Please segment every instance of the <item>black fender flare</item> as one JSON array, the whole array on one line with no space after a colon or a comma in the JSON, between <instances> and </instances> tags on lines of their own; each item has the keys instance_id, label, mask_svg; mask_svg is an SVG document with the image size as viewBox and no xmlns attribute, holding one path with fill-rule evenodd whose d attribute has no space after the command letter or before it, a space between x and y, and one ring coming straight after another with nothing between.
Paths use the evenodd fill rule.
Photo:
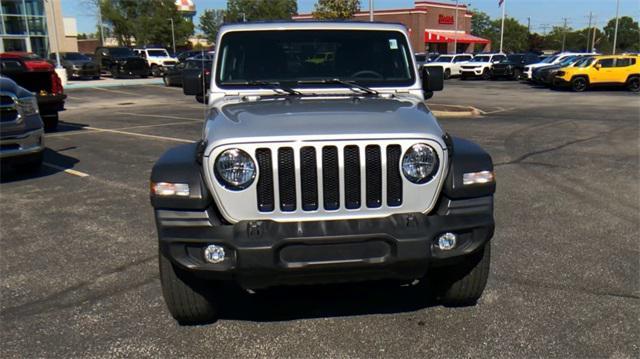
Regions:
<instances>
[{"instance_id":1,"label":"black fender flare","mask_svg":"<svg viewBox=\"0 0 640 359\"><path fill-rule=\"evenodd\" d=\"M487 184L467 185L463 185L463 177L464 173L468 173L484 171L493 171L494 169L491 156L480 146L468 140L451 136L449 139L445 139L449 149L450 162L449 169L442 191L445 196L451 199L473 198L478 197L493 195L496 189L496 185L495 181Z\"/></svg>"}]
</instances>

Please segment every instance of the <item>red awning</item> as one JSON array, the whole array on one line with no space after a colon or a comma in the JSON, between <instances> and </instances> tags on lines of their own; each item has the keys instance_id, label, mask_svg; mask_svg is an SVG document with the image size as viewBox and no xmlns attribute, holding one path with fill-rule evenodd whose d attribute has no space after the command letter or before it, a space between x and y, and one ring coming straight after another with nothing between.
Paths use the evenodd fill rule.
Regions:
<instances>
[{"instance_id":1,"label":"red awning","mask_svg":"<svg viewBox=\"0 0 640 359\"><path fill-rule=\"evenodd\" d=\"M425 43L452 43L457 41L459 43L469 43L486 44L490 43L490 40L464 33L448 33L429 31L425 31Z\"/></svg>"}]
</instances>

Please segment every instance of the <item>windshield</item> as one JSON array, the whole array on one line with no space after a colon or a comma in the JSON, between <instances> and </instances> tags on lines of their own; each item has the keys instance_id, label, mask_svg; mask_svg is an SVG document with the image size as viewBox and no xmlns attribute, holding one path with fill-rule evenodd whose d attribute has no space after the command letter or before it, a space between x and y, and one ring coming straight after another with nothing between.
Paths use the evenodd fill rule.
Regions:
<instances>
[{"instance_id":1,"label":"windshield","mask_svg":"<svg viewBox=\"0 0 640 359\"><path fill-rule=\"evenodd\" d=\"M131 57L136 56L131 49L127 48L112 48L111 47L110 52L112 56L121 57Z\"/></svg>"},{"instance_id":2,"label":"windshield","mask_svg":"<svg viewBox=\"0 0 640 359\"><path fill-rule=\"evenodd\" d=\"M490 62L490 56L476 56L469 62Z\"/></svg>"},{"instance_id":3,"label":"windshield","mask_svg":"<svg viewBox=\"0 0 640 359\"><path fill-rule=\"evenodd\" d=\"M559 63L559 66L564 67L568 66L575 62L577 59L577 57L573 56L570 57L563 60Z\"/></svg>"},{"instance_id":4,"label":"windshield","mask_svg":"<svg viewBox=\"0 0 640 359\"><path fill-rule=\"evenodd\" d=\"M519 63L523 61L524 57L523 55L508 55L506 61L514 62L515 63Z\"/></svg>"},{"instance_id":5,"label":"windshield","mask_svg":"<svg viewBox=\"0 0 640 359\"><path fill-rule=\"evenodd\" d=\"M218 59L216 78L216 84L222 88L255 86L249 83L267 82L296 83L317 80L337 79L377 86L409 86L415 82L412 54L402 32L396 31L319 30L288 30L286 31L243 31L229 32L222 37ZM326 83L334 86L335 83Z\"/></svg>"},{"instance_id":6,"label":"windshield","mask_svg":"<svg viewBox=\"0 0 640 359\"><path fill-rule=\"evenodd\" d=\"M453 59L453 57L451 56L439 56L433 61L435 62L439 62L450 63Z\"/></svg>"},{"instance_id":7,"label":"windshield","mask_svg":"<svg viewBox=\"0 0 640 359\"><path fill-rule=\"evenodd\" d=\"M548 57L541 61L540 63L551 63L555 61L558 57L559 56L552 56Z\"/></svg>"},{"instance_id":8,"label":"windshield","mask_svg":"<svg viewBox=\"0 0 640 359\"><path fill-rule=\"evenodd\" d=\"M167 51L163 49L159 50L147 50L148 56L159 57L169 57L169 55Z\"/></svg>"},{"instance_id":9,"label":"windshield","mask_svg":"<svg viewBox=\"0 0 640 359\"><path fill-rule=\"evenodd\" d=\"M90 58L82 54L73 52L71 53L67 53L63 54L63 59L68 60L91 60Z\"/></svg>"},{"instance_id":10,"label":"windshield","mask_svg":"<svg viewBox=\"0 0 640 359\"><path fill-rule=\"evenodd\" d=\"M587 57L577 62L577 63L573 66L582 68L590 66L593 63L594 59L594 58Z\"/></svg>"}]
</instances>

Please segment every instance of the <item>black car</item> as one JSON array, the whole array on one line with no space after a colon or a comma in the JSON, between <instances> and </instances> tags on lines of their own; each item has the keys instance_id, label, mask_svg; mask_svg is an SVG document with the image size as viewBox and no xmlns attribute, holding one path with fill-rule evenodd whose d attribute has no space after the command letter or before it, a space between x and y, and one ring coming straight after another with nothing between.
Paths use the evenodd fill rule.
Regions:
<instances>
[{"instance_id":1,"label":"black car","mask_svg":"<svg viewBox=\"0 0 640 359\"><path fill-rule=\"evenodd\" d=\"M100 66L103 73L109 74L114 78L118 78L128 76L138 76L142 78L145 78L149 76L149 67L145 59L143 59L136 55L131 49L124 47L98 47L95 52L97 62Z\"/></svg>"},{"instance_id":2,"label":"black car","mask_svg":"<svg viewBox=\"0 0 640 359\"><path fill-rule=\"evenodd\" d=\"M583 60L586 58L590 58L591 56L577 56L571 56L567 58L560 63L541 67L535 69L532 74L532 81L536 84L540 85L551 86L555 77L555 73L559 71L561 68L570 67Z\"/></svg>"},{"instance_id":3,"label":"black car","mask_svg":"<svg viewBox=\"0 0 640 359\"><path fill-rule=\"evenodd\" d=\"M163 77L163 79L165 86L182 86L184 76L193 73L197 74L204 71L205 77L210 76L213 60L211 58L203 59L189 58L175 66L167 69Z\"/></svg>"},{"instance_id":4,"label":"black car","mask_svg":"<svg viewBox=\"0 0 640 359\"><path fill-rule=\"evenodd\" d=\"M206 51L202 50L187 50L189 51L184 51L180 53L176 56L179 62L183 62L188 59L193 57L199 55L206 53Z\"/></svg>"},{"instance_id":5,"label":"black car","mask_svg":"<svg viewBox=\"0 0 640 359\"><path fill-rule=\"evenodd\" d=\"M520 78L526 65L539 62L540 58L537 54L531 53L521 53L519 54L515 54L507 55L507 59L500 62L492 66L491 77L492 79L503 78L507 78L516 80Z\"/></svg>"},{"instance_id":6,"label":"black car","mask_svg":"<svg viewBox=\"0 0 640 359\"><path fill-rule=\"evenodd\" d=\"M61 64L66 70L68 79L76 78L89 77L93 79L100 79L100 67L94 60L87 56L77 52L62 52L59 54L60 58ZM49 58L55 66L57 59L57 57L55 53L51 53Z\"/></svg>"}]
</instances>

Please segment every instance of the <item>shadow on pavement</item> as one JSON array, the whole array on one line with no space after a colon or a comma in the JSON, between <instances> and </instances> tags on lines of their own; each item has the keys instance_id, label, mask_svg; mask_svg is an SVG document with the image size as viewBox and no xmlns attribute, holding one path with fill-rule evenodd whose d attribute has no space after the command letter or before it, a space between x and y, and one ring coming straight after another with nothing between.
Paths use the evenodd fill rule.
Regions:
<instances>
[{"instance_id":1,"label":"shadow on pavement","mask_svg":"<svg viewBox=\"0 0 640 359\"><path fill-rule=\"evenodd\" d=\"M3 165L0 174L0 184L8 183L31 179L44 177L56 174L64 170L73 168L79 161L78 159L60 153L47 148L44 151L44 163L39 169L32 171L26 171L16 168L16 165ZM18 161L20 160L14 159L12 161Z\"/></svg>"}]
</instances>

